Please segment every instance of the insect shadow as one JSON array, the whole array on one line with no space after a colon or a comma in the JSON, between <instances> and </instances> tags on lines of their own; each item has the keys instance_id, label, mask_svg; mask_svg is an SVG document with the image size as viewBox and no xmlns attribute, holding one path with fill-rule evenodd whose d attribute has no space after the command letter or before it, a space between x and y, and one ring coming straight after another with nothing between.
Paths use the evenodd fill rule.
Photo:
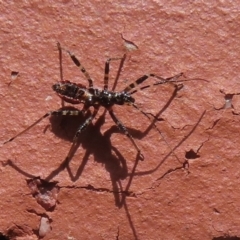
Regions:
<instances>
[{"instance_id":1,"label":"insect shadow","mask_svg":"<svg viewBox=\"0 0 240 240\"><path fill-rule=\"evenodd\" d=\"M130 187L140 157L136 154L135 164L131 172L128 174L127 162L118 149L111 144L111 135L115 133L122 133L117 127L113 126L103 133L101 133L101 127L105 121L105 113L98 117L95 123L89 125L88 129L82 133L74 149L73 156L77 150L83 149L85 152L77 170L72 170L69 164L72 159L72 155L70 159L64 159L57 169L55 169L43 180L50 181L57 175L66 168L67 171L72 181L77 181L81 175L90 156L93 155L95 161L104 164L106 171L109 173L112 184L112 191L114 195L116 207L122 207L125 201L125 197L131 195ZM86 116L76 115L78 116L51 116L50 121L51 131L57 136L71 142L80 122L83 122ZM168 108L176 96L179 89L175 88L172 94L167 102L155 116L147 128L143 131L132 128L128 128L128 131L132 134L134 138L140 139L147 135L150 130L155 126L154 124L158 121L158 117ZM37 177L24 171L14 164L12 160L7 163L22 174L30 178L34 178ZM120 181L128 177L130 178L125 188L125 190ZM72 110L76 109L73 107L64 107L64 109ZM168 156L172 154L171 150ZM124 138L124 135L120 136Z\"/></svg>"},{"instance_id":2,"label":"insect shadow","mask_svg":"<svg viewBox=\"0 0 240 240\"><path fill-rule=\"evenodd\" d=\"M142 172L135 172L140 159L138 155L136 156L135 163L130 173L128 171L126 160L117 149L111 143L110 139L112 134L120 132L115 126L109 128L103 135L100 130L105 120L105 114L103 114L98 118L94 124L90 124L88 129L82 133L81 138L78 139L78 143L73 153L74 156L75 151L80 148L84 149L85 153L81 163L74 176L69 165L69 161L64 160L59 167L50 173L44 180L49 181L56 175L61 171L62 171L66 168L72 181L76 181L82 173L90 155L94 155L94 160L105 165L106 170L109 172L112 184L112 191L115 201L115 205L119 208L125 208L126 216L135 239L138 239L137 232L128 207L127 200L127 196L134 196L134 193L129 191L134 176L137 176L150 174L157 170L166 160L172 153L176 149L193 133L203 117L205 113L204 111L199 120L190 132L164 157L154 169ZM52 132L61 138L71 141L79 124L79 122L84 121L84 117L80 115L78 116L67 116L56 117L52 116L50 120ZM179 89L175 88L169 99L166 103L155 116L147 128L143 132L133 128L128 128L128 130L134 137L139 139L145 136L155 126L154 124L159 120L159 116L168 108L176 96ZM30 178L34 178L35 176L25 172L14 164L11 160L7 163L20 173ZM129 177L127 184L123 187L121 180ZM161 177L163 177L171 171L171 169ZM92 190L92 186L87 187ZM181 167L184 167L184 162Z\"/></svg>"},{"instance_id":3,"label":"insect shadow","mask_svg":"<svg viewBox=\"0 0 240 240\"><path fill-rule=\"evenodd\" d=\"M90 128L83 132L72 152L71 156L63 161L58 168L48 175L48 177L44 180L50 180L61 171L66 168L72 181L78 180L88 160L90 155L94 155L94 160L105 165L106 170L110 173L111 179L114 183L116 179L124 179L128 175L126 161L122 155L111 143L110 138L113 133L123 133L118 127L114 125L103 134L101 132L101 127L105 121L105 112L98 118L94 124L90 123L89 127ZM67 139L68 141L72 141L72 139L79 125L79 122L83 122L86 116L84 118L80 115L76 116L52 116L50 120L54 134L60 137ZM169 106L173 100L177 96L177 92L181 89L179 87L175 87L174 91L167 102L162 108L154 117L149 125L145 131L138 130L134 128L127 127L127 129L133 137L139 139L144 138L153 127L156 127L156 122L163 119L158 118ZM85 149L85 153L81 163L74 176L70 168L69 163L77 150L78 150L81 144L81 149ZM69 107L67 108L73 110L73 107ZM161 134L160 130L157 128L156 129ZM138 153L136 157L139 157ZM89 115L92 113L88 113Z\"/></svg>"},{"instance_id":4,"label":"insect shadow","mask_svg":"<svg viewBox=\"0 0 240 240\"><path fill-rule=\"evenodd\" d=\"M122 179L126 178L127 174L127 168L126 161L122 155L111 143L109 134L101 134L101 126L104 124L105 118L104 114L98 118L94 124L91 123L86 131L83 132L77 142L72 155L69 159L65 159L60 166L48 175L45 180L50 180L61 171L66 168L70 177L72 181L77 181L81 175L88 160L91 155L93 155L94 161L104 164L106 169L110 174L112 180L115 181L115 179ZM80 122L84 121L85 117L78 116L74 117L63 117L65 116L59 118L55 117L51 117L50 120L52 128L52 132L59 137L65 138L67 140L71 142L74 135L78 127ZM84 155L78 168L74 174L71 169L69 164L72 158L76 151L82 149L84 150Z\"/></svg>"}]
</instances>

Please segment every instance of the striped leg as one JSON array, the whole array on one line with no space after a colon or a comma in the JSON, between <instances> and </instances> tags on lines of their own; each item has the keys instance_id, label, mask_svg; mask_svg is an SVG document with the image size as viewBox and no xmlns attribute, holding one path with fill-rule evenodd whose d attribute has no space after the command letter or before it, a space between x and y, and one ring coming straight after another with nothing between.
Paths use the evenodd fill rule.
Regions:
<instances>
[{"instance_id":1,"label":"striped leg","mask_svg":"<svg viewBox=\"0 0 240 240\"><path fill-rule=\"evenodd\" d=\"M77 59L75 55L70 52L70 51L65 49L60 46L60 43L58 43L58 48L67 52L71 58L72 60L75 64L81 71L85 76L87 79L89 83L89 86L90 88L93 87L93 81L90 76L88 72L86 70L83 65L81 65L80 61Z\"/></svg>"},{"instance_id":2,"label":"striped leg","mask_svg":"<svg viewBox=\"0 0 240 240\"><path fill-rule=\"evenodd\" d=\"M119 128L130 140L134 146L138 153L141 157L141 160L144 160L144 157L136 143L131 135L126 128L115 115L112 109L110 109L112 108L108 109L110 115L115 123Z\"/></svg>"},{"instance_id":3,"label":"striped leg","mask_svg":"<svg viewBox=\"0 0 240 240\"><path fill-rule=\"evenodd\" d=\"M59 42L57 42L57 46L59 53L59 59L60 73L60 81L63 81L63 74L62 59L62 51L61 46ZM63 108L64 106L64 101L65 100L61 99L61 104Z\"/></svg>"},{"instance_id":4,"label":"striped leg","mask_svg":"<svg viewBox=\"0 0 240 240\"><path fill-rule=\"evenodd\" d=\"M74 116L82 114L83 111L79 110L69 110L59 109L61 110L51 111L49 112L44 115L36 121L31 125L13 137L3 143L4 144L5 144L12 141L16 138L29 130L40 122L44 119L49 116L55 116L72 115Z\"/></svg>"},{"instance_id":5,"label":"striped leg","mask_svg":"<svg viewBox=\"0 0 240 240\"><path fill-rule=\"evenodd\" d=\"M76 133L75 134L73 141L73 142L66 158L66 161L70 160L73 154L77 144L77 141L81 132L85 130L89 125L95 117L96 116L99 109L99 107L97 108L95 108L93 114L89 117L86 119L84 123L80 125Z\"/></svg>"},{"instance_id":6,"label":"striped leg","mask_svg":"<svg viewBox=\"0 0 240 240\"><path fill-rule=\"evenodd\" d=\"M155 85L158 85L166 83L171 83L178 82L178 77L179 79L182 75L183 77L183 72L172 77L166 79L158 76L154 74L148 74L144 75L138 79L134 82L127 86L123 91L128 92L144 82L145 81L150 77L153 77L158 79L161 80L157 82L150 85L145 86L141 88L138 89L142 90L148 88ZM129 94L132 94L134 93L138 90L134 90L134 91Z\"/></svg>"},{"instance_id":7,"label":"striped leg","mask_svg":"<svg viewBox=\"0 0 240 240\"><path fill-rule=\"evenodd\" d=\"M109 73L110 61L115 60L120 60L125 59L125 55L121 58L111 58L107 59L107 60L105 64L104 79L104 90L108 90Z\"/></svg>"},{"instance_id":8,"label":"striped leg","mask_svg":"<svg viewBox=\"0 0 240 240\"><path fill-rule=\"evenodd\" d=\"M62 51L61 46L59 42L57 42L57 45L59 53L59 58L60 72L60 80L63 81L63 75L62 60Z\"/></svg>"}]
</instances>

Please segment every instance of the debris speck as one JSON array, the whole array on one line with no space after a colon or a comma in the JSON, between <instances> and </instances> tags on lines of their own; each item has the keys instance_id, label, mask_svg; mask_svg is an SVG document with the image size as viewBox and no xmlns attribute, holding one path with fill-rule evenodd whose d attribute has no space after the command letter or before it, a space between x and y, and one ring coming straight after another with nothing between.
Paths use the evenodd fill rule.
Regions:
<instances>
[{"instance_id":1,"label":"debris speck","mask_svg":"<svg viewBox=\"0 0 240 240\"><path fill-rule=\"evenodd\" d=\"M27 180L27 184L31 191L31 193L35 198L40 205L47 210L53 210L56 205L57 201L57 197L59 192L59 187L57 186L57 182L48 182L43 180L39 178L35 178L33 179Z\"/></svg>"},{"instance_id":2,"label":"debris speck","mask_svg":"<svg viewBox=\"0 0 240 240\"><path fill-rule=\"evenodd\" d=\"M11 74L11 79L14 80L16 79L19 73L20 72L14 71L12 71Z\"/></svg>"},{"instance_id":3,"label":"debris speck","mask_svg":"<svg viewBox=\"0 0 240 240\"><path fill-rule=\"evenodd\" d=\"M17 76L18 78L19 72L15 71L12 71L11 74L11 80L8 84L9 87L15 79L16 81Z\"/></svg>"},{"instance_id":4,"label":"debris speck","mask_svg":"<svg viewBox=\"0 0 240 240\"><path fill-rule=\"evenodd\" d=\"M48 101L52 99L52 97L51 96L47 96L45 99L45 101Z\"/></svg>"},{"instance_id":5,"label":"debris speck","mask_svg":"<svg viewBox=\"0 0 240 240\"><path fill-rule=\"evenodd\" d=\"M51 231L50 221L49 218L45 217L42 217L40 221L39 232L39 237L44 238L42 237L46 236L47 233Z\"/></svg>"}]
</instances>

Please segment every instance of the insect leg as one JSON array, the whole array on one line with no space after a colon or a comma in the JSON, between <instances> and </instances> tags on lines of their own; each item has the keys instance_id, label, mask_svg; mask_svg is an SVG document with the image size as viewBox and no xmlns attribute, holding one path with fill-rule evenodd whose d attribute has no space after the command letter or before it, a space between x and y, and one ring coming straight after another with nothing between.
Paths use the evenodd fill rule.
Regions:
<instances>
[{"instance_id":1,"label":"insect leg","mask_svg":"<svg viewBox=\"0 0 240 240\"><path fill-rule=\"evenodd\" d=\"M16 138L29 130L40 122L44 119L49 116L54 116L71 115L79 115L83 112L79 110L69 110L59 109L61 110L51 111L49 112L44 115L36 121L31 125L13 137L3 143L4 144L5 144L12 141Z\"/></svg>"},{"instance_id":2,"label":"insect leg","mask_svg":"<svg viewBox=\"0 0 240 240\"><path fill-rule=\"evenodd\" d=\"M114 91L115 89L119 78L124 64L126 58L126 54L124 54L120 62L117 74L116 75L113 85L111 90Z\"/></svg>"},{"instance_id":3,"label":"insect leg","mask_svg":"<svg viewBox=\"0 0 240 240\"><path fill-rule=\"evenodd\" d=\"M93 119L96 115L99 109L99 107L95 108L94 107L94 111L92 115L86 119L84 123L80 125L76 133L75 134L73 141L73 142L66 158L67 161L71 158L75 149L77 142L79 136L81 132L85 130L89 125L92 121ZM86 107L85 109L87 109Z\"/></svg>"},{"instance_id":4,"label":"insect leg","mask_svg":"<svg viewBox=\"0 0 240 240\"><path fill-rule=\"evenodd\" d=\"M63 50L67 52L71 58L72 60L75 64L81 71L85 76L87 79L89 83L89 86L90 88L93 87L93 81L90 76L89 74L84 67L77 58L77 57L68 50L65 49L60 46L60 43L58 43L58 48Z\"/></svg>"},{"instance_id":5,"label":"insect leg","mask_svg":"<svg viewBox=\"0 0 240 240\"><path fill-rule=\"evenodd\" d=\"M59 54L59 60L60 74L60 81L63 81L63 74L62 59L62 51L61 46L59 42L57 42L57 46ZM61 99L61 104L63 108L64 106L64 101L65 100Z\"/></svg>"},{"instance_id":6,"label":"insect leg","mask_svg":"<svg viewBox=\"0 0 240 240\"><path fill-rule=\"evenodd\" d=\"M131 135L126 128L115 115L112 109L110 109L112 108L108 109L110 115L115 123L119 128L130 140L141 157L143 161L144 157L143 154L142 154L140 149L139 148Z\"/></svg>"},{"instance_id":7,"label":"insect leg","mask_svg":"<svg viewBox=\"0 0 240 240\"><path fill-rule=\"evenodd\" d=\"M63 81L63 75L62 60L62 51L61 46L59 42L57 42L57 46L59 53L59 58L60 72L60 80Z\"/></svg>"},{"instance_id":8,"label":"insect leg","mask_svg":"<svg viewBox=\"0 0 240 240\"><path fill-rule=\"evenodd\" d=\"M120 60L125 59L125 55L121 58L111 58L107 59L107 61L105 63L104 79L104 90L107 90L108 89L109 73L110 61L115 60Z\"/></svg>"}]
</instances>

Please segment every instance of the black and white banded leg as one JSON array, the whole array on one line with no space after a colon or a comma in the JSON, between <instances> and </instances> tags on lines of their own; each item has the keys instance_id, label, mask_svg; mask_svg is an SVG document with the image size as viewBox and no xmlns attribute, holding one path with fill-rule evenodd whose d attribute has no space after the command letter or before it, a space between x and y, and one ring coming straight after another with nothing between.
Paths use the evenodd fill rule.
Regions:
<instances>
[{"instance_id":1,"label":"black and white banded leg","mask_svg":"<svg viewBox=\"0 0 240 240\"><path fill-rule=\"evenodd\" d=\"M82 114L83 111L81 110L75 110L59 109L61 110L51 111L49 112L44 115L36 121L31 125L13 137L3 143L4 144L5 144L12 141L16 138L29 130L40 122L44 119L49 116L68 116L66 115L73 116L77 116L81 114Z\"/></svg>"},{"instance_id":2,"label":"black and white banded leg","mask_svg":"<svg viewBox=\"0 0 240 240\"><path fill-rule=\"evenodd\" d=\"M94 110L93 114L84 121L85 122L81 124L78 129L74 136L72 144L70 149L66 158L66 161L70 160L73 154L76 147L77 142L80 134L88 127L97 114L97 113L99 109L100 108L94 108Z\"/></svg>"}]
</instances>

